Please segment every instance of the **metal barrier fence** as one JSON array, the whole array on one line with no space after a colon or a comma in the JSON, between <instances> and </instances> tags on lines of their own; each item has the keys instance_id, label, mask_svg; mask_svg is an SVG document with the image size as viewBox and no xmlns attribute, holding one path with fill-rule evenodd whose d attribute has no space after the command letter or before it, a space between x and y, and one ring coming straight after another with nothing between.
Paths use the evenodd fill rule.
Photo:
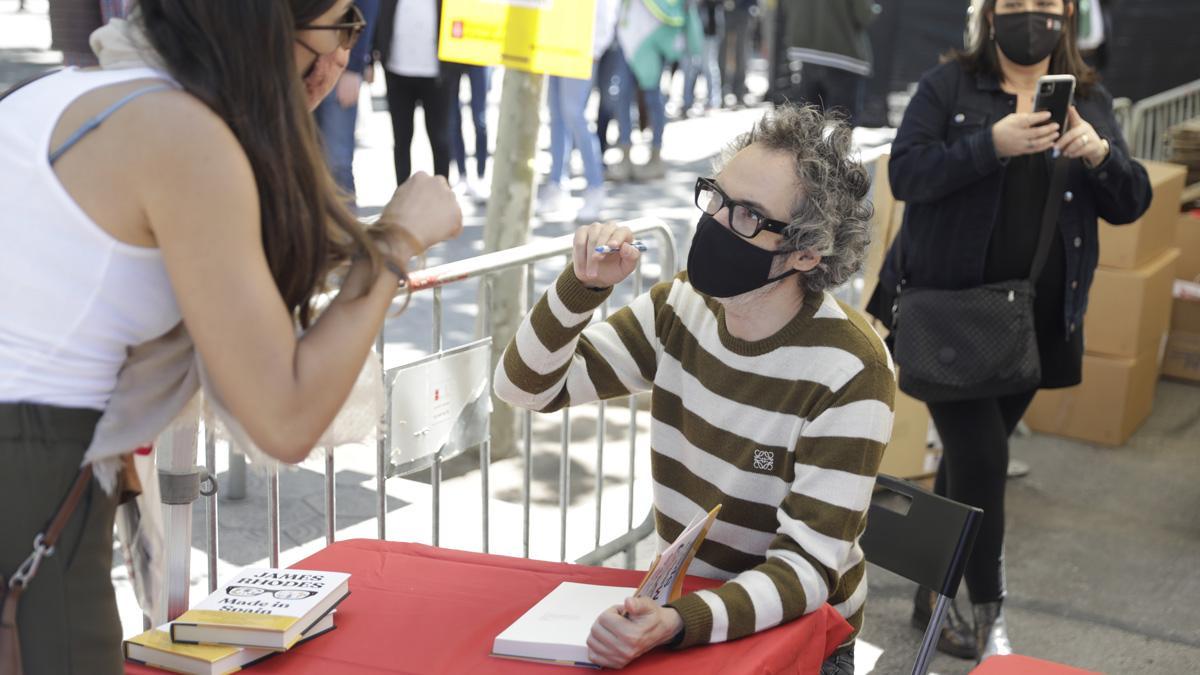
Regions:
<instances>
[{"instance_id":1,"label":"metal barrier fence","mask_svg":"<svg viewBox=\"0 0 1200 675\"><path fill-rule=\"evenodd\" d=\"M411 285L413 295L431 293L433 314L433 356L454 351L443 346L443 288L478 278L482 295L478 337L488 337L492 334L491 300L495 275L504 272L524 270L527 308L535 301L534 263L572 256L573 234L447 264L412 274ZM654 530L651 515L634 527L634 460L636 452L638 407L632 395L629 399L630 431L626 533L601 546L601 519L605 501L603 461L605 433L605 402L598 403L597 454L594 550L575 561L595 565L624 551L629 566L635 544ZM191 504L164 504L164 520L167 525L167 615L172 620L188 608L191 543ZM160 471L196 471L196 442L199 432L198 425L159 442ZM646 218L623 223L639 237L655 237L661 279L671 278L677 268L675 241L670 228L658 219ZM390 438L386 425L381 425L376 444L376 498L377 538L387 539L387 485L395 439ZM562 410L561 454L558 489L559 507L560 560L566 560L567 514L570 497L570 409ZM532 469L533 413L523 411L523 555L529 558ZM218 580L219 512L216 491L205 490L208 590L214 591ZM272 466L267 477L269 550L270 566L278 566L281 547L279 477L278 466ZM335 480L335 455L332 448L326 448L324 467L325 544L333 543L336 533L337 498ZM490 442L490 437L479 447L482 500L482 551L488 551ZM434 456L429 468L432 493L432 543L438 545L440 532L440 497L442 456ZM215 477L217 442L209 428L204 429L205 469ZM641 264L632 277L633 295L642 293L643 279ZM377 351L382 362L386 347L382 330L377 340ZM390 386L385 410L392 410ZM607 300L601 310L601 318L608 316ZM490 396L491 375L489 368L487 392Z\"/></svg>"},{"instance_id":2,"label":"metal barrier fence","mask_svg":"<svg viewBox=\"0 0 1200 675\"><path fill-rule=\"evenodd\" d=\"M1127 97L1118 97L1113 100L1113 109L1112 111L1121 132L1127 141L1131 138L1132 130L1131 126L1132 118L1132 101Z\"/></svg>"},{"instance_id":3,"label":"metal barrier fence","mask_svg":"<svg viewBox=\"0 0 1200 675\"><path fill-rule=\"evenodd\" d=\"M1170 155L1168 131L1172 126L1193 118L1200 117L1200 80L1196 80L1138 101L1130 110L1127 132L1127 141L1134 157L1164 162Z\"/></svg>"}]
</instances>

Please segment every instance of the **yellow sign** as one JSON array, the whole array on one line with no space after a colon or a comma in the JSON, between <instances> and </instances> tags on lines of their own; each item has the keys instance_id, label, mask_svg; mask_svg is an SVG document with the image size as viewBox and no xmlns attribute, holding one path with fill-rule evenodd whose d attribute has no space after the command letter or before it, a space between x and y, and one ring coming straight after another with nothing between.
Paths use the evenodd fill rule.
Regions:
<instances>
[{"instance_id":1,"label":"yellow sign","mask_svg":"<svg viewBox=\"0 0 1200 675\"><path fill-rule=\"evenodd\" d=\"M593 27L595 19L595 0L444 0L439 43L439 59L446 61L482 65L498 65L527 71L581 79L591 79L593 58Z\"/></svg>"}]
</instances>

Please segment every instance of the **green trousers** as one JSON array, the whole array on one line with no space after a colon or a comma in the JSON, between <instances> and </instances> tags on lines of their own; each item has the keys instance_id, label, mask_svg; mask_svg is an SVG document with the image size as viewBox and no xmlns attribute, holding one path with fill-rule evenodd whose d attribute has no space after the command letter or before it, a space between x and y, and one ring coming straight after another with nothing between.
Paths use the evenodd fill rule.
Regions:
<instances>
[{"instance_id":1,"label":"green trousers","mask_svg":"<svg viewBox=\"0 0 1200 675\"><path fill-rule=\"evenodd\" d=\"M122 630L111 580L113 561L113 527L117 497L108 495L93 480L60 538L53 555L43 560L36 576L29 583L20 602L18 620L24 669L27 675L112 674L123 673ZM100 416L100 411L18 403L0 403L0 572L8 580L32 550L34 536L47 525L72 484Z\"/></svg>"}]
</instances>

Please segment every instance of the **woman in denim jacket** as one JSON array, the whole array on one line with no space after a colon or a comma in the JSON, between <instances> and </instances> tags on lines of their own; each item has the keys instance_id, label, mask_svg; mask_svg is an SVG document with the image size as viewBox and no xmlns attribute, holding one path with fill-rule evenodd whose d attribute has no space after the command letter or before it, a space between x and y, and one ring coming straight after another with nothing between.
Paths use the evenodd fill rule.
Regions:
<instances>
[{"instance_id":1,"label":"woman in denim jacket","mask_svg":"<svg viewBox=\"0 0 1200 675\"><path fill-rule=\"evenodd\" d=\"M982 0L970 19L971 45L924 75L897 132L888 175L895 197L906 202L903 227L886 260L868 311L888 322L898 280L915 287L957 289L1028 276L1037 245L1046 198L1063 200L1047 263L1036 285L1034 324L1042 368L1041 389L1079 385L1083 351L1082 322L1098 255L1098 217L1116 225L1134 221L1147 209L1152 194L1145 170L1131 159L1112 109L1111 97L1081 59L1076 44L1075 3L1070 0ZM938 648L960 656L981 658L1010 651L1002 606L1005 590L1003 565L1004 497L1009 437L1036 393L1032 390L1020 394L927 405L945 448L935 485L936 493L983 509L986 514L965 573L975 620L974 632L956 612L950 612ZM1049 112L1033 113L1033 101L1039 76L1067 73L1076 77L1075 101L1063 130L1049 120ZM1065 192L1049 196L1051 158L1061 155L1070 159ZM928 619L933 594L919 589L913 621Z\"/></svg>"}]
</instances>

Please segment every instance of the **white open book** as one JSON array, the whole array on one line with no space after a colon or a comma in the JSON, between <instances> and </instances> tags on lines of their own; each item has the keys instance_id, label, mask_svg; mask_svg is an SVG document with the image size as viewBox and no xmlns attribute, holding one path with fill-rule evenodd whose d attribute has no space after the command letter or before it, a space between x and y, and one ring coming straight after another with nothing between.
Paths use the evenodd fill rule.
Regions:
<instances>
[{"instance_id":1,"label":"white open book","mask_svg":"<svg viewBox=\"0 0 1200 675\"><path fill-rule=\"evenodd\" d=\"M588 660L587 640L593 624L600 614L631 596L646 597L662 606L680 597L687 568L720 510L719 505L706 514L698 514L673 543L659 554L637 588L608 586L563 582L495 638L492 653L497 656L595 668Z\"/></svg>"}]
</instances>

